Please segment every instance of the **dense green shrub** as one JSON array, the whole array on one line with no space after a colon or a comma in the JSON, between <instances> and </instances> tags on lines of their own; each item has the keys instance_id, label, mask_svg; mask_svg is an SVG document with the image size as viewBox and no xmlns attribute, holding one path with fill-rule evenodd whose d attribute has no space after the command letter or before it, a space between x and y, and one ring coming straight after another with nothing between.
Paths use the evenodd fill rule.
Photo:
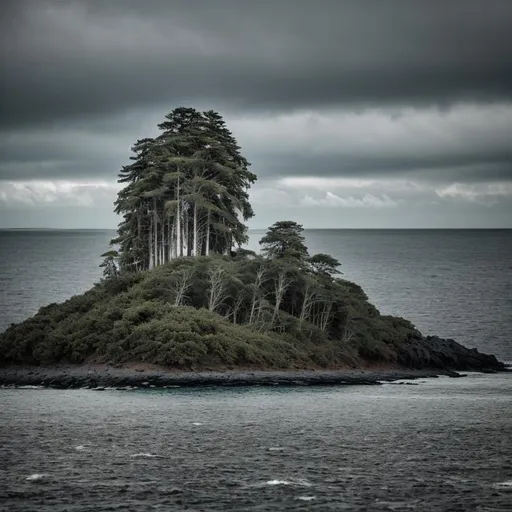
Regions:
<instances>
[{"instance_id":1,"label":"dense green shrub","mask_svg":"<svg viewBox=\"0 0 512 512\"><path fill-rule=\"evenodd\" d=\"M51 304L40 309L35 316L6 330L0 337L0 362L7 363L51 364L59 361L77 363L86 361L111 362L141 361L179 368L253 366L264 368L278 368L353 365L363 360L393 361L396 357L396 345L420 334L404 319L381 315L358 285L342 279L334 279L324 273L311 274L287 260L272 263L251 255L247 257L228 258L219 256L179 259L148 272L123 275L96 285L86 293L73 297L61 304ZM213 312L210 303L211 271L222 268L222 284L219 300ZM276 284L282 274L289 282L276 309ZM189 280L180 306L176 306L177 291L185 276ZM309 296L312 305L304 315L303 306ZM257 274L263 267L265 276L258 284ZM321 320L327 312L329 321Z\"/></svg>"}]
</instances>

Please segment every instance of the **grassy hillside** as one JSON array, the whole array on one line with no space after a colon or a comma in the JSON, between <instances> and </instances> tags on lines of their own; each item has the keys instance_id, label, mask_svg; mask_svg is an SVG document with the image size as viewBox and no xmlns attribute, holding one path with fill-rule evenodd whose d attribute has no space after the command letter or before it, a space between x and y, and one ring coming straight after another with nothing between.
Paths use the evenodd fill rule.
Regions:
<instances>
[{"instance_id":1,"label":"grassy hillside","mask_svg":"<svg viewBox=\"0 0 512 512\"><path fill-rule=\"evenodd\" d=\"M0 337L0 360L4 363L51 364L61 362L82 363L86 361L122 363L127 362L144 362L185 369L246 367L279 368L330 367L357 364L363 361L395 361L397 345L421 335L404 319L380 315L359 286L342 279L334 279L324 273L314 273L284 261L274 262L246 255L234 258L218 257L183 258L149 271L122 275L95 285L92 289L61 304L51 304L43 308L33 317L8 329ZM286 284L277 308L279 284Z\"/></svg>"}]
</instances>

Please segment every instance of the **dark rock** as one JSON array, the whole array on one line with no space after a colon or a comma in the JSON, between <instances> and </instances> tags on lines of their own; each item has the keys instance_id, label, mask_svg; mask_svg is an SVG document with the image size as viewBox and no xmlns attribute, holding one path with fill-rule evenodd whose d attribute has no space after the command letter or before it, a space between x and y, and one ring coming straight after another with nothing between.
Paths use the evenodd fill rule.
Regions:
<instances>
[{"instance_id":1,"label":"dark rock","mask_svg":"<svg viewBox=\"0 0 512 512\"><path fill-rule=\"evenodd\" d=\"M450 339L445 339L434 336L428 336L423 338L409 340L397 349L399 363L405 366L418 369L431 368L446 370L485 371L492 370L497 371L501 371L505 370L505 365L501 362L497 360L495 356L481 353L476 349L469 349Z\"/></svg>"}]
</instances>

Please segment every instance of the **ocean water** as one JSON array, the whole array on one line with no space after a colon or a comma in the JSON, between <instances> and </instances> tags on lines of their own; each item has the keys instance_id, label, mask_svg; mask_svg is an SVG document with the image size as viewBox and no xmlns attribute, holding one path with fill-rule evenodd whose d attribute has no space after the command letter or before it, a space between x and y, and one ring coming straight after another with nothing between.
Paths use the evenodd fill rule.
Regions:
<instances>
[{"instance_id":1,"label":"ocean water","mask_svg":"<svg viewBox=\"0 0 512 512\"><path fill-rule=\"evenodd\" d=\"M126 391L52 390L0 390L0 511L129 511L152 510L229 511L304 510L327 511L509 511L512 500L512 380L506 375L479 375L459 379L437 378L410 385L400 385L293 388L186 389Z\"/></svg>"},{"instance_id":2,"label":"ocean water","mask_svg":"<svg viewBox=\"0 0 512 512\"><path fill-rule=\"evenodd\" d=\"M0 511L192 510L197 511L251 510L462 511L509 511L512 503L512 374L472 374L462 379L441 378L416 382L412 385L353 386L329 388L180 389L94 392L88 390L0 389ZM340 231L310 231L305 234L311 252L328 252L340 259L345 277L359 283L381 311L410 318L423 332L448 336L512 362L512 231ZM46 303L59 301L89 288L100 276L100 256L114 232L104 231L28 232L0 231L0 329L31 315ZM262 233L254 232L249 246L256 249Z\"/></svg>"},{"instance_id":3,"label":"ocean water","mask_svg":"<svg viewBox=\"0 0 512 512\"><path fill-rule=\"evenodd\" d=\"M40 307L53 302L62 302L71 296L85 291L101 278L101 270L99 266L102 260L100 255L108 250L109 241L114 237L116 231L106 230L0 230L0 330L5 330L12 322L17 323L36 313Z\"/></svg>"}]
</instances>

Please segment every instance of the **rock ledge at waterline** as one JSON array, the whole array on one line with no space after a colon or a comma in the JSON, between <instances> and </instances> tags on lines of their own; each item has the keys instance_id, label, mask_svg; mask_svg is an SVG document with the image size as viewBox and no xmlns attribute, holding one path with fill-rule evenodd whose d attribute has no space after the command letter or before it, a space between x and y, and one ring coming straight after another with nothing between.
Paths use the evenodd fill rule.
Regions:
<instances>
[{"instance_id":1,"label":"rock ledge at waterline","mask_svg":"<svg viewBox=\"0 0 512 512\"><path fill-rule=\"evenodd\" d=\"M144 370L129 368L116 368L105 365L81 365L65 366L60 365L52 367L12 366L0 368L0 386L7 387L39 386L60 389L86 388L102 390L106 388L126 389L143 388L199 387L210 386L297 386L320 385L368 385L401 380L411 380L445 375L456 377L461 375L452 371L417 370L404 368L382 369L302 370L271 371L257 370L194 371L171 371L163 369L153 369Z\"/></svg>"},{"instance_id":2,"label":"rock ledge at waterline","mask_svg":"<svg viewBox=\"0 0 512 512\"><path fill-rule=\"evenodd\" d=\"M401 354L404 364L406 359L411 366L391 365L368 366L360 368L326 369L265 370L243 369L183 371L136 363L123 365L102 364L62 365L45 366L11 365L0 367L0 386L40 386L61 389L82 388L103 389L107 387L121 389L214 386L257 386L351 385L368 385L401 380L411 380L445 375L451 377L461 377L454 369L490 373L509 370L492 355L481 354L476 349L467 349L452 340L446 340L435 337L429 337L405 345Z\"/></svg>"}]
</instances>

